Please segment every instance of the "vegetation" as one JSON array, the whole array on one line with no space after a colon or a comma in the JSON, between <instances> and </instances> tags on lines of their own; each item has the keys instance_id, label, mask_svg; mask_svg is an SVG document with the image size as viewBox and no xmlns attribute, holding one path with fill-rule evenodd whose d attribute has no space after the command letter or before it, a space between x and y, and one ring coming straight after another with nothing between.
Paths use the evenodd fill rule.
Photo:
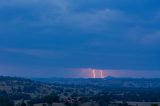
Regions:
<instances>
[{"instance_id":1,"label":"vegetation","mask_svg":"<svg viewBox=\"0 0 160 106\"><path fill-rule=\"evenodd\" d=\"M158 104L153 104L150 106L158 106Z\"/></svg>"},{"instance_id":2,"label":"vegetation","mask_svg":"<svg viewBox=\"0 0 160 106\"><path fill-rule=\"evenodd\" d=\"M90 84L86 85L80 84L79 85L63 83L52 83L54 84L48 83L44 83L30 80L21 78L4 77L0 77L0 106L34 106L34 104L42 104L42 106L52 106L53 103L59 103L63 104L67 106L83 106L83 104L86 104L90 106L111 106L109 105L118 106L131 106L125 101L146 102L156 102L160 101L160 93L159 88L140 88L120 87L110 87L94 85ZM151 104L151 106L158 106L158 104ZM118 103L114 102L117 101L124 101L120 103ZM94 81L98 84L98 79ZM15 101L19 101L19 102L14 104ZM84 79L82 79L82 84L84 81ZM91 81L93 80L88 80Z\"/></svg>"},{"instance_id":3,"label":"vegetation","mask_svg":"<svg viewBox=\"0 0 160 106\"><path fill-rule=\"evenodd\" d=\"M14 105L13 101L8 98L4 97L0 97L0 106L14 106Z\"/></svg>"}]
</instances>

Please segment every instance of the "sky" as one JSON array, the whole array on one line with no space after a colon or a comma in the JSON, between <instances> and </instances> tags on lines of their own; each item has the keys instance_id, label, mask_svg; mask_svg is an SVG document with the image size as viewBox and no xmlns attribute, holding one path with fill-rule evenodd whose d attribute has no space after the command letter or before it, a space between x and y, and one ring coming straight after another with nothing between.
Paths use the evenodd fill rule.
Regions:
<instances>
[{"instance_id":1,"label":"sky","mask_svg":"<svg viewBox=\"0 0 160 106\"><path fill-rule=\"evenodd\" d=\"M160 9L160 0L0 0L0 75L31 77L71 77L75 78L80 77L90 77L90 70L94 69L97 70L103 70L106 76L129 77L160 77Z\"/></svg>"}]
</instances>

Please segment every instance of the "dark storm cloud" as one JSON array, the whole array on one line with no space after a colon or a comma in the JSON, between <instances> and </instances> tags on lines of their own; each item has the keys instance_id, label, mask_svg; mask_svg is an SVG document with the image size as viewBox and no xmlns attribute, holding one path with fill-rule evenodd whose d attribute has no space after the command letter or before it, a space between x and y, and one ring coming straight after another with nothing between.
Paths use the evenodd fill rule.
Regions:
<instances>
[{"instance_id":1,"label":"dark storm cloud","mask_svg":"<svg viewBox=\"0 0 160 106\"><path fill-rule=\"evenodd\" d=\"M87 68L110 69L114 69L121 70L125 69L130 70L160 70L160 20L160 14L159 1L155 0L106 0L78 0L41 0L0 0L0 59L1 57L0 63L2 64L18 66L31 67L40 66L37 69L41 70L43 66L47 69L51 68Z\"/></svg>"}]
</instances>

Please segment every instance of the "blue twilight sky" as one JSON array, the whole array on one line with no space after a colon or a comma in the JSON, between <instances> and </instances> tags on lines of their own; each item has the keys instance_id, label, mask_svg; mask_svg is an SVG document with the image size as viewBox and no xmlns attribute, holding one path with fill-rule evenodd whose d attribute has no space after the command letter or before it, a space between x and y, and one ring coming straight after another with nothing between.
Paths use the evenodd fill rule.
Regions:
<instances>
[{"instance_id":1,"label":"blue twilight sky","mask_svg":"<svg viewBox=\"0 0 160 106\"><path fill-rule=\"evenodd\" d=\"M160 4L160 0L0 0L0 75L24 76L29 77L83 77L81 70L88 70L89 68L96 69L101 69L114 76L149 77L160 77Z\"/></svg>"}]
</instances>

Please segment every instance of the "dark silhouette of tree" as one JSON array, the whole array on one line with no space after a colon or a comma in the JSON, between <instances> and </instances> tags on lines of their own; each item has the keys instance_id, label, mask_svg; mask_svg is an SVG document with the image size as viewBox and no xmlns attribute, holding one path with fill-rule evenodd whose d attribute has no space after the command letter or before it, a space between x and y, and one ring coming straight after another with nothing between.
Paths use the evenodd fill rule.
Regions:
<instances>
[{"instance_id":1,"label":"dark silhouette of tree","mask_svg":"<svg viewBox=\"0 0 160 106\"><path fill-rule=\"evenodd\" d=\"M73 102L73 106L79 106L80 105L78 101L77 100Z\"/></svg>"},{"instance_id":2,"label":"dark silhouette of tree","mask_svg":"<svg viewBox=\"0 0 160 106\"><path fill-rule=\"evenodd\" d=\"M22 106L26 106L26 103L22 102L21 105Z\"/></svg>"},{"instance_id":3,"label":"dark silhouette of tree","mask_svg":"<svg viewBox=\"0 0 160 106\"><path fill-rule=\"evenodd\" d=\"M33 106L33 102L32 101L28 101L27 104L27 106Z\"/></svg>"},{"instance_id":4,"label":"dark silhouette of tree","mask_svg":"<svg viewBox=\"0 0 160 106\"><path fill-rule=\"evenodd\" d=\"M48 106L45 104L41 105L44 106Z\"/></svg>"},{"instance_id":5,"label":"dark silhouette of tree","mask_svg":"<svg viewBox=\"0 0 160 106\"><path fill-rule=\"evenodd\" d=\"M70 102L66 101L64 104L67 106L71 106L72 104Z\"/></svg>"},{"instance_id":6,"label":"dark silhouette of tree","mask_svg":"<svg viewBox=\"0 0 160 106\"><path fill-rule=\"evenodd\" d=\"M0 106L14 106L13 100L12 102L10 99L6 98L1 98L0 96Z\"/></svg>"},{"instance_id":7,"label":"dark silhouette of tree","mask_svg":"<svg viewBox=\"0 0 160 106\"><path fill-rule=\"evenodd\" d=\"M158 106L158 104L153 104L150 106Z\"/></svg>"},{"instance_id":8,"label":"dark silhouette of tree","mask_svg":"<svg viewBox=\"0 0 160 106\"><path fill-rule=\"evenodd\" d=\"M93 101L91 101L91 106L95 106L95 102Z\"/></svg>"},{"instance_id":9,"label":"dark silhouette of tree","mask_svg":"<svg viewBox=\"0 0 160 106\"><path fill-rule=\"evenodd\" d=\"M108 106L107 102L103 99L99 99L98 102L99 106Z\"/></svg>"},{"instance_id":10,"label":"dark silhouette of tree","mask_svg":"<svg viewBox=\"0 0 160 106\"><path fill-rule=\"evenodd\" d=\"M46 103L50 106L53 104L51 103L57 102L58 104L59 100L59 96L56 94L53 94L46 96L43 98Z\"/></svg>"},{"instance_id":11,"label":"dark silhouette of tree","mask_svg":"<svg viewBox=\"0 0 160 106\"><path fill-rule=\"evenodd\" d=\"M95 95L93 98L93 101L95 101L101 106L108 106L112 100L111 100L110 96L107 96L103 94L97 94L99 95Z\"/></svg>"}]
</instances>

